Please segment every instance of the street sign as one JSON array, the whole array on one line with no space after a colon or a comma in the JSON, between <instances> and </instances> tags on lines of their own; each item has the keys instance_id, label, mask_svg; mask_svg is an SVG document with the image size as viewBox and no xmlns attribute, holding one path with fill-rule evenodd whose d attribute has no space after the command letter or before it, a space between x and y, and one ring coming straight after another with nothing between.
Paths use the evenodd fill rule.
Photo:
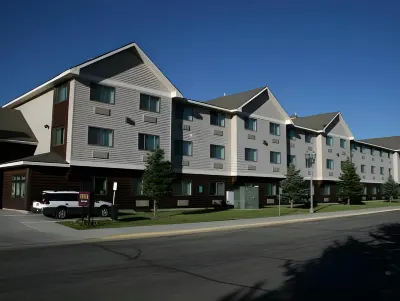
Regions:
<instances>
[{"instance_id":1,"label":"street sign","mask_svg":"<svg viewBox=\"0 0 400 301\"><path fill-rule=\"evenodd\" d=\"M117 182L113 182L113 191L116 191L117 189Z\"/></svg>"},{"instance_id":2,"label":"street sign","mask_svg":"<svg viewBox=\"0 0 400 301\"><path fill-rule=\"evenodd\" d=\"M89 207L90 201L90 192L79 192L79 198L78 205L81 207Z\"/></svg>"}]
</instances>

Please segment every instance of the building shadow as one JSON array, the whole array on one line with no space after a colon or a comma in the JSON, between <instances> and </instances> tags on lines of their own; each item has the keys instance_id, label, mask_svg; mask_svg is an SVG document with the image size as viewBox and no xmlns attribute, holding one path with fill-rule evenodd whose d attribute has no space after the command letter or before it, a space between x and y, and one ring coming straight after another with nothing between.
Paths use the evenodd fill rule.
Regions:
<instances>
[{"instance_id":1,"label":"building shadow","mask_svg":"<svg viewBox=\"0 0 400 301\"><path fill-rule=\"evenodd\" d=\"M387 224L370 233L369 239L361 241L349 236L345 242L335 242L324 250L320 257L306 262L298 263L291 261L286 261L283 266L287 279L279 288L265 292L259 289L259 281L250 289L238 289L217 300L222 301L253 301L276 300L324 300L347 301L361 300L365 301L372 300L400 300L400 224Z\"/></svg>"}]
</instances>

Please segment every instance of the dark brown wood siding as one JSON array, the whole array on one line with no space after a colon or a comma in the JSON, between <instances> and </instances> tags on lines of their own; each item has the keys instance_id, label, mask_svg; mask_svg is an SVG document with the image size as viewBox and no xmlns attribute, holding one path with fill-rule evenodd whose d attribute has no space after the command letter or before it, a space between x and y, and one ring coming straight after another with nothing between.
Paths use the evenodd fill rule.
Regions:
<instances>
[{"instance_id":1,"label":"dark brown wood siding","mask_svg":"<svg viewBox=\"0 0 400 301\"><path fill-rule=\"evenodd\" d=\"M27 204L26 197L21 197L16 198L12 197L12 176L17 176L21 175L26 177L27 173L27 168L17 169L4 170L3 175L3 179L2 204L3 208L15 209L22 210L30 210L30 206ZM27 185L25 183L25 196L26 196Z\"/></svg>"},{"instance_id":2,"label":"dark brown wood siding","mask_svg":"<svg viewBox=\"0 0 400 301\"><path fill-rule=\"evenodd\" d=\"M67 100L60 103L55 103L56 97L56 93L54 93L53 104L52 128L52 129L62 127L64 128L64 145L53 146L53 130L51 136L51 151L57 153L64 158L66 158L67 131L68 123L68 111L69 107L70 89L70 82L68 82L67 87Z\"/></svg>"}]
</instances>

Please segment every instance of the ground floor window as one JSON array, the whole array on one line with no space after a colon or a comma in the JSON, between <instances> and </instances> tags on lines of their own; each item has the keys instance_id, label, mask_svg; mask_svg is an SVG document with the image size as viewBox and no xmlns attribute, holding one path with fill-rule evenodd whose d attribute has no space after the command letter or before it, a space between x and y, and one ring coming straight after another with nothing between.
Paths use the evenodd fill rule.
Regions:
<instances>
[{"instance_id":1,"label":"ground floor window","mask_svg":"<svg viewBox=\"0 0 400 301\"><path fill-rule=\"evenodd\" d=\"M132 194L135 195L143 195L143 193L142 180L139 178L134 178L132 181Z\"/></svg>"},{"instance_id":2,"label":"ground floor window","mask_svg":"<svg viewBox=\"0 0 400 301\"><path fill-rule=\"evenodd\" d=\"M372 195L376 195L377 193L377 187L376 186L372 186Z\"/></svg>"},{"instance_id":3,"label":"ground floor window","mask_svg":"<svg viewBox=\"0 0 400 301\"><path fill-rule=\"evenodd\" d=\"M210 183L210 195L215 196L221 196L225 195L225 184L222 182L213 182L215 183Z\"/></svg>"},{"instance_id":4,"label":"ground floor window","mask_svg":"<svg viewBox=\"0 0 400 301\"><path fill-rule=\"evenodd\" d=\"M277 184L273 183L266 183L266 187L265 194L268 196L275 196L277 193Z\"/></svg>"},{"instance_id":5,"label":"ground floor window","mask_svg":"<svg viewBox=\"0 0 400 301\"><path fill-rule=\"evenodd\" d=\"M192 182L190 181L182 181L178 183L176 183L173 187L173 195L180 196L188 196L192 195Z\"/></svg>"},{"instance_id":6,"label":"ground floor window","mask_svg":"<svg viewBox=\"0 0 400 301\"><path fill-rule=\"evenodd\" d=\"M12 176L12 197L15 198L20 198L25 197L25 176Z\"/></svg>"},{"instance_id":7,"label":"ground floor window","mask_svg":"<svg viewBox=\"0 0 400 301\"><path fill-rule=\"evenodd\" d=\"M367 186L364 186L363 189L363 194L366 195L367 195Z\"/></svg>"},{"instance_id":8,"label":"ground floor window","mask_svg":"<svg viewBox=\"0 0 400 301\"><path fill-rule=\"evenodd\" d=\"M331 189L329 188L331 188L329 184L325 184L323 187L323 193L326 197L326 195L330 195L331 193Z\"/></svg>"},{"instance_id":9,"label":"ground floor window","mask_svg":"<svg viewBox=\"0 0 400 301\"><path fill-rule=\"evenodd\" d=\"M93 182L94 186L94 193L97 194L106 195L107 193L107 178L103 177L95 177Z\"/></svg>"}]
</instances>

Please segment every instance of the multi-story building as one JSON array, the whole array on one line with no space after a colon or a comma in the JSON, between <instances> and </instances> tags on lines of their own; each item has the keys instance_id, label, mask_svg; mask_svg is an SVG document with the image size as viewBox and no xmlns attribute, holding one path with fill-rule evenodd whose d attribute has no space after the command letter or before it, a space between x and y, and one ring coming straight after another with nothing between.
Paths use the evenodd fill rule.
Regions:
<instances>
[{"instance_id":1,"label":"multi-story building","mask_svg":"<svg viewBox=\"0 0 400 301\"><path fill-rule=\"evenodd\" d=\"M0 142L8 146L2 148L0 166L2 184L0 192L3 207L29 210L33 200L40 198L42 191L48 189L64 190L68 189L93 191L97 198L111 199L113 182L119 182L115 200L124 208L147 208L152 204L142 192L141 178L148 152L158 147L164 149L166 159L170 160L177 175L173 194L161 203L161 207L204 207L225 202L227 192L242 187L249 189L249 194L260 206L275 203L279 181L285 177L288 162L296 165L306 179L311 177L311 167L306 165L305 153L315 151L314 180L316 200L333 202L337 201L335 184L340 174L340 165L348 156L357 165L362 181L366 183L365 198L380 198L380 186L391 172L399 182L399 163L400 137L355 141L352 133L339 112L306 117L289 116L268 88L264 87L203 102L186 98L156 66L136 44L132 43L71 68L38 87L4 105L0 112Z\"/></svg>"}]
</instances>

